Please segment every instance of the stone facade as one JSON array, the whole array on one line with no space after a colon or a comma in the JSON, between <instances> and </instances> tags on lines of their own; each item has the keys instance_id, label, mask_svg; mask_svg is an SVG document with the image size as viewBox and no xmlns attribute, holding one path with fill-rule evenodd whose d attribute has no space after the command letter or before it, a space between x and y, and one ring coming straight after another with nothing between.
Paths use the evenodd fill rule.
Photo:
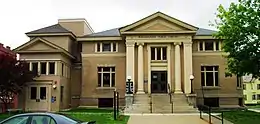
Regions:
<instances>
[{"instance_id":1,"label":"stone facade","mask_svg":"<svg viewBox=\"0 0 260 124\"><path fill-rule=\"evenodd\" d=\"M225 77L226 61L224 57L227 53L221 52L221 41L214 39L212 35L215 31L195 27L191 25L159 12L158 12L141 20L124 27L109 30L102 32L94 33L92 29L84 19L77 19L59 20L58 24L49 27L26 33L32 39L23 45L15 49L20 55L24 59L31 63L31 70L34 62L38 62L38 68L42 70L41 63L47 62L47 72L38 79L38 82L32 82L32 84L39 84L45 87L49 86L49 95L45 101L48 111L55 111L66 108L81 106L92 106L96 107L110 104L113 97L113 90L119 91L120 99L120 105L124 105L126 77L130 77L134 84L134 94L146 94L161 93L165 94L169 92L177 94L185 94L187 97L196 95L197 104L208 104L213 98L219 102L218 106L233 105L235 106L239 104L239 99L243 98L241 87L237 87L236 77ZM48 74L51 62L55 62L55 73L52 75ZM201 89L202 84L205 91L205 99L203 99ZM50 101L51 97L56 97L56 101ZM194 80L190 80L190 75L194 75ZM33 93L28 88L25 92ZM27 103L27 106L36 103ZM28 100L28 95L23 97ZM61 85L64 89L61 93ZM65 99L61 102L60 98Z\"/></svg>"}]
</instances>

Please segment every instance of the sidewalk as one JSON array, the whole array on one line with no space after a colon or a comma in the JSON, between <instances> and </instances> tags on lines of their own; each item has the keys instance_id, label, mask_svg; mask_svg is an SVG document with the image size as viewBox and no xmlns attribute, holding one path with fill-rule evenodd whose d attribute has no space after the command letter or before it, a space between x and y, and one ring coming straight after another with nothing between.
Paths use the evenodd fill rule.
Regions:
<instances>
[{"instance_id":1,"label":"sidewalk","mask_svg":"<svg viewBox=\"0 0 260 124\"><path fill-rule=\"evenodd\" d=\"M204 120L200 119L199 115L131 115L129 120L127 124L209 124Z\"/></svg>"}]
</instances>

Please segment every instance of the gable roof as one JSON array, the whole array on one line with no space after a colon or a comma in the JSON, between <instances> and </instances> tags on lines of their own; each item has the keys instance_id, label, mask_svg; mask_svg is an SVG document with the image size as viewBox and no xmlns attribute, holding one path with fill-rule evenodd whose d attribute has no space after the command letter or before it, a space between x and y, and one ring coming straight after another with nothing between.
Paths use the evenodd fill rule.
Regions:
<instances>
[{"instance_id":1,"label":"gable roof","mask_svg":"<svg viewBox=\"0 0 260 124\"><path fill-rule=\"evenodd\" d=\"M25 33L28 34L34 34L49 33L73 33L64 28L59 24L55 24L53 25L39 29L29 32Z\"/></svg>"},{"instance_id":2,"label":"gable roof","mask_svg":"<svg viewBox=\"0 0 260 124\"><path fill-rule=\"evenodd\" d=\"M211 35L217 32L218 31L212 30L201 28L199 28L199 29L196 33L197 36L201 36L205 35L208 36L206 35Z\"/></svg>"},{"instance_id":3,"label":"gable roof","mask_svg":"<svg viewBox=\"0 0 260 124\"><path fill-rule=\"evenodd\" d=\"M198 30L198 28L194 26L182 21L172 17L168 15L161 12L157 12L144 18L140 20L129 25L125 26L121 28L120 29L121 32L127 31L136 27L150 21L151 20L152 20L159 17L171 22L176 24L187 29L194 31Z\"/></svg>"},{"instance_id":4,"label":"gable roof","mask_svg":"<svg viewBox=\"0 0 260 124\"><path fill-rule=\"evenodd\" d=\"M67 55L72 58L74 58L68 51L61 47L43 38L37 37L34 38L18 47L13 50L18 53L21 52L21 53L23 52L27 52L21 49L23 49L30 46L31 45L32 45L38 41L40 41L46 44L51 47L52 47L58 51L55 52L61 52ZM38 51L33 51L36 52Z\"/></svg>"}]
</instances>

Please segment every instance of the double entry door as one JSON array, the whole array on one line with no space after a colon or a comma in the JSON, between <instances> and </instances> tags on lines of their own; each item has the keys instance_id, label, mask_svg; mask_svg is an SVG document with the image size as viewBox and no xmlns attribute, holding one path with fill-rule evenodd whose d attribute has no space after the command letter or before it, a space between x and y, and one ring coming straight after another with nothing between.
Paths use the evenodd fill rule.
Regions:
<instances>
[{"instance_id":1,"label":"double entry door","mask_svg":"<svg viewBox=\"0 0 260 124\"><path fill-rule=\"evenodd\" d=\"M167 93L167 71L152 71L151 74L151 93Z\"/></svg>"},{"instance_id":2,"label":"double entry door","mask_svg":"<svg viewBox=\"0 0 260 124\"><path fill-rule=\"evenodd\" d=\"M36 85L29 85L27 91L27 102L26 109L29 111L49 111L50 99L51 90L50 85L42 84L36 84L38 85L34 84Z\"/></svg>"}]
</instances>

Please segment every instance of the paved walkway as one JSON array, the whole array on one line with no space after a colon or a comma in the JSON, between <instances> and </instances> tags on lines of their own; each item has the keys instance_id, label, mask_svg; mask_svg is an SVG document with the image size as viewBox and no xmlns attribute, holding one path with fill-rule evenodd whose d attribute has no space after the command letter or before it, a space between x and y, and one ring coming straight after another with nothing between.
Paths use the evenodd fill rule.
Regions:
<instances>
[{"instance_id":1,"label":"paved walkway","mask_svg":"<svg viewBox=\"0 0 260 124\"><path fill-rule=\"evenodd\" d=\"M131 115L129 120L127 124L209 124L206 121L199 118L199 115Z\"/></svg>"}]
</instances>

